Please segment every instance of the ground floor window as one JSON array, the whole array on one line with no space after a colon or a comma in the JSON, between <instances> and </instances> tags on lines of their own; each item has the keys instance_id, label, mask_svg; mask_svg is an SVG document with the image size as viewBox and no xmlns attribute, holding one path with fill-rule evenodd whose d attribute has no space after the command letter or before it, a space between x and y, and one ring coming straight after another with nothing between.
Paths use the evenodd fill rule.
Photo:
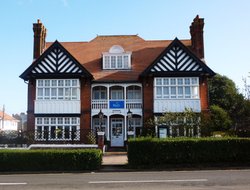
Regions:
<instances>
[{"instance_id":1,"label":"ground floor window","mask_svg":"<svg viewBox=\"0 0 250 190\"><path fill-rule=\"evenodd\" d=\"M133 131L135 135L135 136L139 136L141 135L142 125L142 118L140 117L134 117L129 120L128 121L128 131Z\"/></svg>"},{"instance_id":2,"label":"ground floor window","mask_svg":"<svg viewBox=\"0 0 250 190\"><path fill-rule=\"evenodd\" d=\"M108 130L106 129L107 123L107 118L103 118L101 121L99 118L93 118L93 128L95 132L100 131L106 132Z\"/></svg>"},{"instance_id":3,"label":"ground floor window","mask_svg":"<svg viewBox=\"0 0 250 190\"><path fill-rule=\"evenodd\" d=\"M178 125L174 125L168 126L164 125L162 126L158 126L158 136L159 138L174 137L195 137L199 136L199 126L188 126Z\"/></svg>"},{"instance_id":4,"label":"ground floor window","mask_svg":"<svg viewBox=\"0 0 250 190\"><path fill-rule=\"evenodd\" d=\"M76 117L36 117L35 122L35 140L46 141L54 141L71 140L76 141L80 140L80 118Z\"/></svg>"},{"instance_id":5,"label":"ground floor window","mask_svg":"<svg viewBox=\"0 0 250 190\"><path fill-rule=\"evenodd\" d=\"M193 127L187 126L171 126L172 133L172 137L193 137L198 136L198 127L196 126L191 126Z\"/></svg>"}]
</instances>

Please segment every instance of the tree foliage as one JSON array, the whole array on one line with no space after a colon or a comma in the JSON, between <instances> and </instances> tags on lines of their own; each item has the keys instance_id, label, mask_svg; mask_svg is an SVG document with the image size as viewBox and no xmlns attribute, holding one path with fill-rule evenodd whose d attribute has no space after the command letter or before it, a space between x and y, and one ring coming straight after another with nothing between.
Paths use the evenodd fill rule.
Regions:
<instances>
[{"instance_id":1,"label":"tree foliage","mask_svg":"<svg viewBox=\"0 0 250 190\"><path fill-rule=\"evenodd\" d=\"M210 105L217 105L226 110L228 110L232 109L235 99L238 94L237 89L234 82L230 79L228 77L217 74L212 78L209 81L209 101Z\"/></svg>"},{"instance_id":2,"label":"tree foliage","mask_svg":"<svg viewBox=\"0 0 250 190\"><path fill-rule=\"evenodd\" d=\"M223 130L229 129L229 127L225 127L226 123L230 124L229 120L225 114L221 109L223 109L228 115L231 121L232 126L236 132L242 129L250 131L250 104L249 100L244 99L243 95L239 93L234 82L230 79L228 77L217 74L217 75L210 79L208 85L209 83L209 101L210 105L216 105L217 107L211 107L213 110L213 115L218 114L216 117L218 120L223 118L227 120L222 126L218 126L216 127L214 126L215 129L225 129ZM216 124L214 121L213 125L218 124L216 125L221 125L217 122Z\"/></svg>"},{"instance_id":3,"label":"tree foliage","mask_svg":"<svg viewBox=\"0 0 250 190\"><path fill-rule=\"evenodd\" d=\"M232 121L230 117L226 111L222 108L217 105L212 105L211 107L210 105L211 117L210 126L213 131L226 131L230 129L232 125Z\"/></svg>"}]
</instances>

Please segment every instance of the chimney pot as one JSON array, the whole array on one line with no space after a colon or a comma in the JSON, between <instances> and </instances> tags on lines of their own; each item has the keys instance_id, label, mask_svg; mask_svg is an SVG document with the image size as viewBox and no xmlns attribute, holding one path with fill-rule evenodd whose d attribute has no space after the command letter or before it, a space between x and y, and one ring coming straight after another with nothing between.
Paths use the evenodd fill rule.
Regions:
<instances>
[{"instance_id":1,"label":"chimney pot","mask_svg":"<svg viewBox=\"0 0 250 190\"><path fill-rule=\"evenodd\" d=\"M204 43L203 36L204 20L203 18L199 18L199 15L197 15L193 20L193 21L190 27L191 40L192 44L192 48L193 50L200 59L204 58Z\"/></svg>"},{"instance_id":2,"label":"chimney pot","mask_svg":"<svg viewBox=\"0 0 250 190\"><path fill-rule=\"evenodd\" d=\"M35 23L33 24L34 38L34 46L33 55L33 59L37 59L43 52L45 48L46 40L45 42L46 36L47 29L46 31L46 29L40 20L41 19L37 19L37 23Z\"/></svg>"}]
</instances>

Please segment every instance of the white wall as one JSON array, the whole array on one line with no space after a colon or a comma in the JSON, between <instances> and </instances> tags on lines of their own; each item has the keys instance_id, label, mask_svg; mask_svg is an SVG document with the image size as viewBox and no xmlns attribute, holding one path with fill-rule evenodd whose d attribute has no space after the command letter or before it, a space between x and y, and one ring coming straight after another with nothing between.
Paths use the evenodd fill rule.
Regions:
<instances>
[{"instance_id":1,"label":"white wall","mask_svg":"<svg viewBox=\"0 0 250 190\"><path fill-rule=\"evenodd\" d=\"M17 131L18 127L18 121L16 120L4 120L4 124L3 125L2 120L0 120L0 129L3 130L13 130Z\"/></svg>"},{"instance_id":2,"label":"white wall","mask_svg":"<svg viewBox=\"0 0 250 190\"><path fill-rule=\"evenodd\" d=\"M71 99L70 101L64 100L36 100L35 103L35 114L50 114L54 113L63 114L68 114L75 113L79 114L80 112L80 101L78 100L72 101Z\"/></svg>"},{"instance_id":3,"label":"white wall","mask_svg":"<svg viewBox=\"0 0 250 190\"><path fill-rule=\"evenodd\" d=\"M174 112L182 112L186 109L184 108L190 108L195 112L201 112L201 110L200 99L195 99L185 100L178 99L174 100L154 100L154 113Z\"/></svg>"}]
</instances>

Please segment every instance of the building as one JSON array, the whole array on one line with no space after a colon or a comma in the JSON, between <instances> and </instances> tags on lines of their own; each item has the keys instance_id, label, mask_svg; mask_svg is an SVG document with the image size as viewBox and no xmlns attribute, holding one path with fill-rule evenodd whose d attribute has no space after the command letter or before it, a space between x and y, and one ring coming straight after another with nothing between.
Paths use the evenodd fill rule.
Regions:
<instances>
[{"instance_id":1,"label":"building","mask_svg":"<svg viewBox=\"0 0 250 190\"><path fill-rule=\"evenodd\" d=\"M208 110L207 78L216 74L204 63L204 50L203 35L204 19L196 17L190 27L191 39L180 40L176 38L172 40L145 40L137 35L125 35L99 36L87 42L46 42L46 27L39 21L33 24L34 38L34 62L19 76L28 83L28 129L35 132L35 140L40 141L48 140L53 142L64 141L87 142L89 131L101 128L105 133L106 140L111 147L117 147L124 146L128 138L128 132L132 135L138 135L144 123L147 119L161 114L167 111L174 112L182 112L186 108L191 108L196 112L204 112Z\"/></svg>"},{"instance_id":2,"label":"building","mask_svg":"<svg viewBox=\"0 0 250 190\"><path fill-rule=\"evenodd\" d=\"M26 114L23 112L19 113L21 114L12 114L12 117L20 121L18 124L18 131L27 131L26 124L27 126L27 114Z\"/></svg>"},{"instance_id":3,"label":"building","mask_svg":"<svg viewBox=\"0 0 250 190\"><path fill-rule=\"evenodd\" d=\"M18 120L11 116L6 113L5 113L4 109L3 111L0 111L0 131L16 131L18 130L18 126L19 120Z\"/></svg>"}]
</instances>

